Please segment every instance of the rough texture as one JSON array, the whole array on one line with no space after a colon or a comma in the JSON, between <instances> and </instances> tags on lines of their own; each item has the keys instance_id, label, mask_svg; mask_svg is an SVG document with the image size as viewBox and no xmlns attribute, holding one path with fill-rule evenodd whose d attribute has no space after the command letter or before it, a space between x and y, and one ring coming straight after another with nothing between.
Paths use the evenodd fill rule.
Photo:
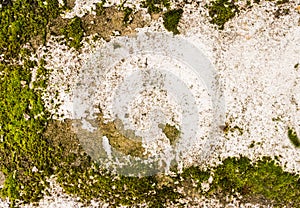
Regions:
<instances>
[{"instance_id":1,"label":"rough texture","mask_svg":"<svg viewBox=\"0 0 300 208\"><path fill-rule=\"evenodd\" d=\"M299 2L291 2L282 5L266 1L247 7L243 2L237 2L241 9L240 13L222 23L222 31L212 24L207 7L208 1L186 3L176 2L183 5L183 14L178 27L181 37L185 38L201 49L214 65L218 73L219 78L223 85L223 89L226 101L226 123L222 129L227 132L217 140L215 148L207 151L211 153L205 162L197 152L197 146L194 151L186 153L185 165L197 164L203 167L220 165L221 160L229 157L243 155L255 161L264 156L278 157L278 163L287 171L294 173L300 173L300 153L289 140L288 129L294 129L294 135L300 135L300 111L299 107L300 97L299 57L300 51ZM44 47L38 50L38 59L45 55L47 63L46 67L53 69L44 99L48 108L57 119L73 118L73 111L72 96L77 74L86 61L94 51L106 44L102 40L94 42L93 37L85 38L80 53L62 44L58 38L51 37ZM83 206L78 200L64 194L62 189L54 182L50 182L50 189L51 195L38 203L40 207L74 207ZM94 7L93 1L86 2L77 0L73 9L63 17L72 18L76 14L81 18L87 10L91 12ZM208 198L201 197L196 199L187 198L181 200L194 201L190 206L225 207L215 196ZM146 31L166 31L163 25L163 18L159 17L156 21L152 21L149 28L139 29ZM259 207L259 205L249 204L243 204L238 196L229 199L228 207ZM134 61L129 66L139 66L142 62ZM0 207L9 206L6 202L0 201ZM168 183L166 178L162 178L162 183ZM148 21L150 16L142 13ZM95 202L91 207L101 206ZM108 39L113 39L107 32ZM63 104L55 110L59 103ZM169 61L167 58L160 61ZM116 1L109 4L120 3ZM243 191L248 191L246 186ZM208 186L204 182L203 187ZM201 147L201 141L198 147Z\"/></svg>"}]
</instances>

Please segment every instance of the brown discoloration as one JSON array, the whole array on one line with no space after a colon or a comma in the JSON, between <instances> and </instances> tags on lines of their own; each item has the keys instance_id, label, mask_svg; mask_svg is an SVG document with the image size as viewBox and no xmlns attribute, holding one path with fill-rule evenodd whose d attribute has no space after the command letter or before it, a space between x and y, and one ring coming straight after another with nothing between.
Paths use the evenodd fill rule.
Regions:
<instances>
[{"instance_id":1,"label":"brown discoloration","mask_svg":"<svg viewBox=\"0 0 300 208\"><path fill-rule=\"evenodd\" d=\"M66 121L60 121L54 120L49 123L45 132L44 135L46 138L50 138L51 136L51 140L56 146L59 142L60 143L67 146L66 147L72 144L72 145L78 143L76 136L72 131L72 121L68 119L64 120ZM64 139L61 138L64 137Z\"/></svg>"},{"instance_id":2,"label":"brown discoloration","mask_svg":"<svg viewBox=\"0 0 300 208\"><path fill-rule=\"evenodd\" d=\"M66 0L66 6L69 8L73 8L75 5L75 0Z\"/></svg>"},{"instance_id":3,"label":"brown discoloration","mask_svg":"<svg viewBox=\"0 0 300 208\"><path fill-rule=\"evenodd\" d=\"M129 155L139 157L145 157L144 152L145 151L142 145L142 138L135 135L133 130L124 130L124 127L121 120L119 119L115 119L114 121L110 122L106 122L105 123L102 112L98 115L99 127L102 134L102 135L107 137L111 146L116 150L126 155Z\"/></svg>"},{"instance_id":4,"label":"brown discoloration","mask_svg":"<svg viewBox=\"0 0 300 208\"><path fill-rule=\"evenodd\" d=\"M114 31L119 31L122 36L129 35L127 36L133 35L136 33L135 29L137 28L141 28L147 26L149 23L146 22L143 17L141 12L137 12L133 14L133 21L129 24L125 24L124 21L124 12L117 9L118 8L112 7L108 7L110 8L105 8L103 14L99 16L90 14L87 15L82 18L83 24L83 26L86 32L86 35L92 35L97 33L98 35L108 41L110 40L112 35Z\"/></svg>"},{"instance_id":5,"label":"brown discoloration","mask_svg":"<svg viewBox=\"0 0 300 208\"><path fill-rule=\"evenodd\" d=\"M158 188L160 189L164 187L164 186L166 187L170 187L174 186L174 179L173 181L172 177L169 176L164 174L158 174L155 176L155 180L156 179L158 184L157 185Z\"/></svg>"},{"instance_id":6,"label":"brown discoloration","mask_svg":"<svg viewBox=\"0 0 300 208\"><path fill-rule=\"evenodd\" d=\"M70 21L69 19L65 19L60 16L57 17L57 18L48 23L47 28L49 32L48 36L49 35L53 35L58 36L56 35L61 35L61 29L66 27L67 26L69 21Z\"/></svg>"},{"instance_id":7,"label":"brown discoloration","mask_svg":"<svg viewBox=\"0 0 300 208\"><path fill-rule=\"evenodd\" d=\"M107 41L110 41L111 37L114 36L114 32L118 31L121 36L132 36L136 34L136 28L141 28L149 26L150 22L147 22L142 15L142 11L138 11L131 14L132 22L131 20L129 24L124 22L125 12L121 10L116 7L109 7L105 8L102 8L101 12L95 15L91 14L92 13L87 14L81 18L82 26L86 36L93 35L97 35L97 37L100 37ZM33 49L37 50L36 49L40 46L46 41L49 40L52 35L57 36L62 35L62 29L68 26L71 20L72 19L65 19L60 16L50 21L47 26L46 31L46 38L41 34L37 36L33 39L29 41ZM67 1L67 7L74 6L74 1Z\"/></svg>"},{"instance_id":8,"label":"brown discoloration","mask_svg":"<svg viewBox=\"0 0 300 208\"><path fill-rule=\"evenodd\" d=\"M44 40L43 35L40 34L36 36L30 39L32 40L29 40L29 43L31 47L35 50L39 48L40 46L44 44Z\"/></svg>"},{"instance_id":9,"label":"brown discoloration","mask_svg":"<svg viewBox=\"0 0 300 208\"><path fill-rule=\"evenodd\" d=\"M70 153L79 153L80 151L80 144L76 135L72 129L72 121L68 119L64 121L59 121L55 120L51 121L47 126L47 128L43 135L51 144L52 145L57 147L58 146L62 147L62 148L67 156Z\"/></svg>"},{"instance_id":10,"label":"brown discoloration","mask_svg":"<svg viewBox=\"0 0 300 208\"><path fill-rule=\"evenodd\" d=\"M152 21L153 20L158 20L162 15L162 13L153 13L155 14L151 14Z\"/></svg>"},{"instance_id":11,"label":"brown discoloration","mask_svg":"<svg viewBox=\"0 0 300 208\"><path fill-rule=\"evenodd\" d=\"M165 135L169 140L171 145L174 145L176 143L180 136L180 131L175 127L177 126L173 126L167 123L166 125L159 125L159 126L162 130Z\"/></svg>"},{"instance_id":12,"label":"brown discoloration","mask_svg":"<svg viewBox=\"0 0 300 208\"><path fill-rule=\"evenodd\" d=\"M39 34L33 37L29 42L31 46L34 50L38 49L41 45L45 44L45 40L46 42L50 39L51 35L58 36L62 35L61 30L61 29L66 27L68 25L69 19L64 19L60 16L57 17L49 22L48 22L46 30L45 28L46 36L45 38L43 34Z\"/></svg>"}]
</instances>

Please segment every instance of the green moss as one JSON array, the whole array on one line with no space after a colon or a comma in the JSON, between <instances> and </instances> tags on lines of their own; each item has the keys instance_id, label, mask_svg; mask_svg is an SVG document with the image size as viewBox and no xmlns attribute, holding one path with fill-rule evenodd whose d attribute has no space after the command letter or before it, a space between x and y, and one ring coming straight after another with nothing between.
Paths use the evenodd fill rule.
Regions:
<instances>
[{"instance_id":1,"label":"green moss","mask_svg":"<svg viewBox=\"0 0 300 208\"><path fill-rule=\"evenodd\" d=\"M142 2L142 7L147 8L149 14L158 13L163 11L163 8L168 8L170 7L170 3L169 0L146 0Z\"/></svg>"},{"instance_id":2,"label":"green moss","mask_svg":"<svg viewBox=\"0 0 300 208\"><path fill-rule=\"evenodd\" d=\"M241 192L242 189L245 184L245 181L243 177L248 170L252 167L248 158L243 157L239 159L235 158L230 158L223 160L223 164L216 168L215 173L214 179L213 190L218 188L217 187L221 188L223 192L230 193Z\"/></svg>"},{"instance_id":3,"label":"green moss","mask_svg":"<svg viewBox=\"0 0 300 208\"><path fill-rule=\"evenodd\" d=\"M300 147L300 141L295 130L293 128L289 128L288 131L288 137L293 145L296 147Z\"/></svg>"},{"instance_id":4,"label":"green moss","mask_svg":"<svg viewBox=\"0 0 300 208\"><path fill-rule=\"evenodd\" d=\"M215 24L217 25L219 29L224 29L224 26L226 22L227 22L235 16L239 11L238 7L235 5L234 0L215 0L217 1L213 1L208 7L209 13L210 18L211 16L211 23Z\"/></svg>"},{"instance_id":5,"label":"green moss","mask_svg":"<svg viewBox=\"0 0 300 208\"><path fill-rule=\"evenodd\" d=\"M222 165L218 166L214 172L214 180L210 192L216 194L228 195L233 195L236 193L240 193L243 197L245 201L250 201L256 199L261 199L261 202L272 202L275 206L292 205L292 207L299 207L300 203L300 185L299 176L291 173L284 172L281 167L277 165L274 161L267 157L265 157L253 164L251 162L248 158L242 157L240 158L228 158L224 160Z\"/></svg>"},{"instance_id":6,"label":"green moss","mask_svg":"<svg viewBox=\"0 0 300 208\"><path fill-rule=\"evenodd\" d=\"M299 176L286 172L271 159L266 157L254 163L245 157L225 159L222 164L209 170L203 170L196 166L185 168L182 173L174 176L157 175L140 178L117 175L112 174L91 161L87 155L77 156L73 155L65 164L60 167L58 180L67 192L76 196L80 196L83 201L97 198L105 201L114 206L121 205L135 206L140 203L145 203L150 206L159 206L164 207L166 202L178 203L176 201L184 196L190 196L213 195L218 197L221 201L228 195L234 195L238 193L243 196L243 202L267 203L276 206L291 204L295 207L300 206L300 185ZM210 176L213 176L213 180L208 191L202 190L201 184L208 181ZM67 165L70 164L75 164L79 157L81 161L75 165ZM177 188L184 191L179 194L176 190Z\"/></svg>"},{"instance_id":7,"label":"green moss","mask_svg":"<svg viewBox=\"0 0 300 208\"><path fill-rule=\"evenodd\" d=\"M96 198L109 203L112 206L126 205L133 206L142 203L147 203L150 207L157 206L163 206L168 200L172 201L178 199L181 195L173 190L172 188L164 186L159 188L157 186L158 182L154 176L140 178L134 177L129 177L114 175L101 169L98 165L91 162L88 157L82 157L83 164L76 166L69 167L69 166L62 167L63 169L58 176L58 180L62 185L67 193L77 195L75 196L80 196L83 201Z\"/></svg>"},{"instance_id":8,"label":"green moss","mask_svg":"<svg viewBox=\"0 0 300 208\"><path fill-rule=\"evenodd\" d=\"M14 207L19 199L25 203L37 201L43 197L42 191L48 185L45 179L54 173L54 166L61 159L59 147L53 147L42 135L48 121L49 113L45 110L43 102L41 98L41 91L30 88L29 85L33 68L37 68L37 81L32 84L36 89L45 87L47 71L43 66L45 61L38 63L29 59L30 53L34 51L34 44L43 44L46 40L46 34L49 32L47 26L49 22L57 18L62 9L56 0L37 1L31 0L17 0L0 8L0 53L4 55L5 62L0 63L0 131L0 137L2 142L0 144L0 169L4 174L6 178L3 189L0 190L1 197L8 197ZM24 44L28 44L29 47L23 48ZM39 171L33 172L34 168ZM35 40L41 40L39 43Z\"/></svg>"},{"instance_id":9,"label":"green moss","mask_svg":"<svg viewBox=\"0 0 300 208\"><path fill-rule=\"evenodd\" d=\"M173 34L179 34L178 26L180 19L182 16L183 10L181 9L173 9L175 10L171 10L165 13L164 12L163 18L164 22L163 23L165 27L168 31L173 32Z\"/></svg>"},{"instance_id":10,"label":"green moss","mask_svg":"<svg viewBox=\"0 0 300 208\"><path fill-rule=\"evenodd\" d=\"M211 174L209 171L204 171L199 168L200 167L195 166L191 166L191 167L184 169L181 175L180 175L183 180L182 183L182 185L186 190L187 193L189 190L190 189L196 185L196 190L201 193L202 193L201 187L201 183L208 180Z\"/></svg>"},{"instance_id":11,"label":"green moss","mask_svg":"<svg viewBox=\"0 0 300 208\"><path fill-rule=\"evenodd\" d=\"M84 31L82 26L82 22L80 18L78 17L73 17L75 18L71 19L66 28L62 28L61 31L63 35L65 35L67 42L67 43L70 47L74 47L75 49L79 49L81 46L81 42L82 40L84 35Z\"/></svg>"},{"instance_id":12,"label":"green moss","mask_svg":"<svg viewBox=\"0 0 300 208\"><path fill-rule=\"evenodd\" d=\"M18 56L22 45L23 45L33 39L33 37L39 37L44 43L46 37L47 29L46 27L49 21L50 21L58 16L62 9L56 0L47 0L42 3L42 1L34 0L18 0L14 1L13 0L11 5L3 6L0 10L0 54L4 54L7 59Z\"/></svg>"},{"instance_id":13,"label":"green moss","mask_svg":"<svg viewBox=\"0 0 300 208\"><path fill-rule=\"evenodd\" d=\"M0 144L0 153L3 157L0 162L0 168L6 177L5 187L1 193L2 197L8 197L13 201L19 199L28 202L36 200L42 197L41 190L46 185L40 182L43 178L52 172L49 161L53 152L48 149L52 147L42 138L41 134L47 121L48 114L45 112L43 103L41 99L41 93L29 88L29 84L31 79L31 68L37 64L37 63L25 59L23 65L5 64L0 64L0 70L3 75L1 78L0 103L0 134L3 140ZM32 173L32 169L35 167L43 172ZM24 193L21 196L20 192Z\"/></svg>"},{"instance_id":14,"label":"green moss","mask_svg":"<svg viewBox=\"0 0 300 208\"><path fill-rule=\"evenodd\" d=\"M19 184L15 175L17 175L16 174L12 172L7 174L6 179L4 184L4 188L1 190L1 194L10 198L11 199L18 199L20 197L20 193L19 192L21 188L20 189L20 184Z\"/></svg>"}]
</instances>

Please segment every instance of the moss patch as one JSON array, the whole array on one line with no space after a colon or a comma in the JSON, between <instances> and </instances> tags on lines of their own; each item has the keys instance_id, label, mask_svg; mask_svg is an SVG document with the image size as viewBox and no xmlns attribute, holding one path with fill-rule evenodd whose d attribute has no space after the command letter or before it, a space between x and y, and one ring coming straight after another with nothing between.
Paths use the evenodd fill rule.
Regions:
<instances>
[{"instance_id":1,"label":"moss patch","mask_svg":"<svg viewBox=\"0 0 300 208\"><path fill-rule=\"evenodd\" d=\"M17 0L15 1L10 1L11 3L4 6L0 9L0 54L4 54L7 59L13 56L15 57L19 54L21 46L26 43L34 37L38 37L41 39L41 43L44 43L47 31L46 27L49 22L57 17L63 8L60 7L57 0L45 0L43 4L41 1L33 0Z\"/></svg>"},{"instance_id":2,"label":"moss patch","mask_svg":"<svg viewBox=\"0 0 300 208\"><path fill-rule=\"evenodd\" d=\"M37 45L45 43L48 29L47 24L58 16L62 10L57 1L53 0L40 1L16 0L0 8L0 53L4 55L5 61L0 63L0 134L1 141L0 144L0 170L5 176L4 188L0 190L1 197L8 197L11 202L11 206L16 206L20 199L24 203L34 202L42 198L44 188L48 185L45 179L54 173L54 166L60 159L60 149L51 145L48 140L43 137L43 133L48 122L49 114L44 108L44 104L41 98L41 91L37 90L45 87L47 71L43 66L45 61L38 62L29 60L30 53L33 52ZM36 90L28 86L31 81L31 75L33 68L37 68L37 81L32 83ZM26 49L22 46L27 45Z\"/></svg>"},{"instance_id":3,"label":"moss patch","mask_svg":"<svg viewBox=\"0 0 300 208\"><path fill-rule=\"evenodd\" d=\"M239 11L238 7L235 5L235 1L233 0L215 0L217 1L213 1L208 7L209 13L210 18L211 16L211 23L215 24L217 25L219 29L224 29L224 26L226 22L227 22L235 16Z\"/></svg>"},{"instance_id":4,"label":"moss patch","mask_svg":"<svg viewBox=\"0 0 300 208\"><path fill-rule=\"evenodd\" d=\"M154 176L140 178L134 177L128 177L120 175L116 175L104 169L98 164L92 161L90 157L84 153L81 148L77 148L76 135L70 132L70 123L66 124L55 122L54 128L49 126L47 132L50 140L57 144L60 144L63 150L64 159L61 159L56 172L57 180L67 193L80 198L83 203L88 204L93 199L97 199L110 204L108 205L115 207L115 206L124 205L133 206L142 203L146 203L150 206L163 206L167 201L179 199L181 195L173 190L172 188L165 185L157 186L157 184L161 184L160 180ZM66 134L71 136L64 142L59 142L59 135Z\"/></svg>"},{"instance_id":5,"label":"moss patch","mask_svg":"<svg viewBox=\"0 0 300 208\"><path fill-rule=\"evenodd\" d=\"M81 46L81 42L83 38L84 34L84 30L82 26L82 22L80 18L79 17L75 17L68 23L67 27L61 29L61 33L66 37L67 43L70 47L74 47L75 49L79 49Z\"/></svg>"},{"instance_id":6,"label":"moss patch","mask_svg":"<svg viewBox=\"0 0 300 208\"><path fill-rule=\"evenodd\" d=\"M63 186L67 193L79 196L83 202L88 203L91 199L96 198L107 202L112 206L126 205L130 206L134 206L140 203L146 203L149 207L158 205L164 207L169 202L180 204L178 200L183 197L217 196L224 204L228 203L224 199L229 195L235 195L238 193L243 196L242 202L247 203L258 203L264 205L269 205L280 206L286 205L297 208L300 204L300 181L298 175L285 172L271 158L265 157L254 163L245 157L225 159L221 165L207 170L203 170L196 166L185 168L182 173L169 176L162 174L141 178L116 175L112 174L93 162L86 154L74 154L65 155L68 159L59 166L59 170L57 174L59 183ZM213 180L209 185L209 190L203 190L202 185L203 182L208 183L209 176L213 176ZM180 194L175 190L181 190ZM61 127L56 129L62 129Z\"/></svg>"},{"instance_id":7,"label":"moss patch","mask_svg":"<svg viewBox=\"0 0 300 208\"><path fill-rule=\"evenodd\" d=\"M296 147L300 147L300 141L295 130L293 128L289 128L288 131L288 137L293 145Z\"/></svg>"},{"instance_id":8,"label":"moss patch","mask_svg":"<svg viewBox=\"0 0 300 208\"><path fill-rule=\"evenodd\" d=\"M183 10L181 9L173 9L175 10L171 10L165 13L164 13L163 17L164 23L163 23L166 29L169 31L173 32L173 34L179 34L178 26L180 19L182 16Z\"/></svg>"},{"instance_id":9,"label":"moss patch","mask_svg":"<svg viewBox=\"0 0 300 208\"><path fill-rule=\"evenodd\" d=\"M48 143L40 136L47 121L47 113L45 113L44 107L39 93L34 90L29 88L29 83L31 79L30 72L31 68L37 64L36 63L25 59L25 63L21 66L12 64L0 64L1 79L0 102L0 133L2 141L0 144L0 156L1 154L0 167L1 171L6 175L6 181L4 187L1 191L1 196L8 197L13 201L19 199L25 202L29 202L33 200L37 200L42 197L41 191L46 184L40 182L42 178L49 175L52 171L49 165L52 152ZM32 173L34 167L44 171Z\"/></svg>"},{"instance_id":10,"label":"moss patch","mask_svg":"<svg viewBox=\"0 0 300 208\"><path fill-rule=\"evenodd\" d=\"M294 207L298 207L300 204L300 183L299 176L297 175L285 172L274 161L269 158L265 157L253 164L251 162L248 158L243 157L239 158L228 158L224 160L222 165L218 166L214 172L214 180L210 192L219 195L221 199L226 195L233 195L239 192L243 197L243 202L255 202L257 201L262 204L268 204L272 203L273 205L281 207L285 205Z\"/></svg>"}]
</instances>

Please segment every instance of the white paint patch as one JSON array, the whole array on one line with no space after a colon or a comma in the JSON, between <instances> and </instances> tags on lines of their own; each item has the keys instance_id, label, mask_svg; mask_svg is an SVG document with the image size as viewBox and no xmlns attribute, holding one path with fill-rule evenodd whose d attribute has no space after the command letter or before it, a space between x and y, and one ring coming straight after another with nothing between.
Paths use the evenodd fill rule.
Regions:
<instances>
[{"instance_id":1,"label":"white paint patch","mask_svg":"<svg viewBox=\"0 0 300 208\"><path fill-rule=\"evenodd\" d=\"M90 123L84 119L81 120L82 125L82 129L84 129L90 132L95 132L93 131L97 130L97 128L92 126L91 123Z\"/></svg>"},{"instance_id":2,"label":"white paint patch","mask_svg":"<svg viewBox=\"0 0 300 208\"><path fill-rule=\"evenodd\" d=\"M106 153L109 160L113 159L112 158L112 154L111 145L110 146L109 141L107 137L105 136L103 136L102 139L102 145Z\"/></svg>"}]
</instances>

